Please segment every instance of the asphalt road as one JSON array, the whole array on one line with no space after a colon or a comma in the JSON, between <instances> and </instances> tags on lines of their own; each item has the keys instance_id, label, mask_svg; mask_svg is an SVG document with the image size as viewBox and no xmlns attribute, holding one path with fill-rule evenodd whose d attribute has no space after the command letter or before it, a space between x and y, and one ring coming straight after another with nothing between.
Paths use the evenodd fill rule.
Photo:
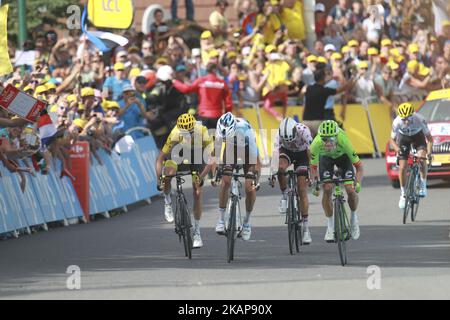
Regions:
<instances>
[{"instance_id":1,"label":"asphalt road","mask_svg":"<svg viewBox=\"0 0 450 320\"><path fill-rule=\"evenodd\" d=\"M324 243L325 221L318 198L311 197L310 220L313 243L296 256L289 255L286 229L283 216L277 213L279 192L265 184L259 193L252 219L253 231L252 240L248 242L238 241L234 263L226 263L226 239L215 234L213 229L217 218L217 190L210 187L205 190L204 216L202 223L203 248L194 251L193 260L187 260L171 226L163 220L163 201L159 198L150 205L137 205L126 214L85 224L57 228L12 240L0 241L0 298L5 299L204 299L311 299L348 298L367 299L450 298L450 241L449 237L450 209L449 184L433 182L428 196L421 204L417 222L402 225L402 212L397 208L398 191L391 188L386 178L383 160L364 160L366 175L360 199L359 215L361 227L361 239L349 242L349 265L342 267L339 263L337 245ZM81 272L81 290L67 289L67 267L77 265ZM379 273L373 274L369 266L377 266Z\"/></svg>"}]
</instances>

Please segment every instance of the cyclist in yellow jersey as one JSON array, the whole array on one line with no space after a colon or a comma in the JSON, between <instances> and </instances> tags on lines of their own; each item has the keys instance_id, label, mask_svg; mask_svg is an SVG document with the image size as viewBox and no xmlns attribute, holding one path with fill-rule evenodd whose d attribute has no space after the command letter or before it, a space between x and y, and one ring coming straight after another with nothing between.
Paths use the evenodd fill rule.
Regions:
<instances>
[{"instance_id":1,"label":"cyclist in yellow jersey","mask_svg":"<svg viewBox=\"0 0 450 320\"><path fill-rule=\"evenodd\" d=\"M174 219L173 217L172 202L170 194L171 179L167 178L162 181L161 177L164 169L164 175L174 175L178 171L189 171L197 173L193 177L194 217L194 225L193 248L199 248L203 246L200 231L200 221L202 213L202 191L203 179L207 175L211 168L212 152L214 148L213 138L208 134L207 128L198 123L192 114L183 114L177 120L177 125L171 132L156 161L156 172L161 184L158 189L163 190L165 198L165 217L168 222L172 223Z\"/></svg>"},{"instance_id":2,"label":"cyclist in yellow jersey","mask_svg":"<svg viewBox=\"0 0 450 320\"><path fill-rule=\"evenodd\" d=\"M320 174L320 180L324 183L323 188L324 192L322 200L322 204L327 220L327 231L325 235L325 241L330 242L334 242L334 224L332 199L333 185L326 180L333 180L334 165L342 172L342 179L352 179L355 175L353 167L356 167L356 191L352 180L344 184L348 197L348 203L351 210L351 228L352 238L356 240L360 237L360 232L356 212L358 204L358 193L360 192L363 173L363 166L350 141L344 131L338 127L337 121L329 120L325 120L319 127L318 134L311 145L311 166L313 178L317 178ZM317 165L320 169L317 173Z\"/></svg>"}]
</instances>

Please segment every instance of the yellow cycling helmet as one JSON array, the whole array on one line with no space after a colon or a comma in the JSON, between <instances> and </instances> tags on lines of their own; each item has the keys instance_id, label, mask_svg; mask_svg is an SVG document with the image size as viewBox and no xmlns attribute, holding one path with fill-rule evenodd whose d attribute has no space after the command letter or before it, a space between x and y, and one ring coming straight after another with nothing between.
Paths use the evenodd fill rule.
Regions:
<instances>
[{"instance_id":1,"label":"yellow cycling helmet","mask_svg":"<svg viewBox=\"0 0 450 320\"><path fill-rule=\"evenodd\" d=\"M412 115L414 112L415 111L413 106L409 103L406 102L399 105L397 112L399 116L403 119L408 117Z\"/></svg>"},{"instance_id":2,"label":"yellow cycling helmet","mask_svg":"<svg viewBox=\"0 0 450 320\"><path fill-rule=\"evenodd\" d=\"M177 120L177 127L179 130L186 131L190 132L193 131L196 121L195 117L192 115L188 113L187 113L180 115Z\"/></svg>"}]
</instances>

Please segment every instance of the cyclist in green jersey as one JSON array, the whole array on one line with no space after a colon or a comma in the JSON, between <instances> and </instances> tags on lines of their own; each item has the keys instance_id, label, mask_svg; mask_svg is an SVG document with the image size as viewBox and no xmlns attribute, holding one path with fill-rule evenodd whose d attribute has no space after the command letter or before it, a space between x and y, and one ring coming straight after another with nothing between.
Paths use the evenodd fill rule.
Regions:
<instances>
[{"instance_id":1,"label":"cyclist in green jersey","mask_svg":"<svg viewBox=\"0 0 450 320\"><path fill-rule=\"evenodd\" d=\"M358 220L356 212L358 204L358 193L360 192L363 173L363 166L349 139L343 130L339 128L338 124L332 120L328 120L321 123L317 135L313 141L311 147L311 161L312 177L316 179L320 176L320 180L324 182L323 187L324 192L322 200L322 204L327 220L327 231L325 235L325 241L330 242L334 242L334 225L332 199L333 184L326 182L333 180L334 166L336 166L342 175L341 179L352 179L355 177L354 166L356 169L356 187L352 180L344 184L348 197L348 201L351 212L351 226L352 238L356 240L360 235ZM317 190L316 195L319 195Z\"/></svg>"}]
</instances>

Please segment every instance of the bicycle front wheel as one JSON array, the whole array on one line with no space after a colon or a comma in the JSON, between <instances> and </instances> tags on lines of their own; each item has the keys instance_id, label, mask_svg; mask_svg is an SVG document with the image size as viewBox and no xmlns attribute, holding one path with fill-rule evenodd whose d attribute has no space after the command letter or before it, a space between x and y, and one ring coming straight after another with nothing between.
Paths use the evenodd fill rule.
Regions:
<instances>
[{"instance_id":1,"label":"bicycle front wheel","mask_svg":"<svg viewBox=\"0 0 450 320\"><path fill-rule=\"evenodd\" d=\"M338 200L335 200L334 207L335 232L335 236L338 246L339 255L342 267L347 264L347 254L346 245L347 233L348 233L345 222L345 216L344 218L345 213L343 206Z\"/></svg>"},{"instance_id":2,"label":"bicycle front wheel","mask_svg":"<svg viewBox=\"0 0 450 320\"><path fill-rule=\"evenodd\" d=\"M193 245L192 232L192 224L189 210L188 210L186 202L182 201L181 210L181 227L184 246L185 252L185 256L189 258L190 259L192 259L192 249Z\"/></svg>"},{"instance_id":3,"label":"bicycle front wheel","mask_svg":"<svg viewBox=\"0 0 450 320\"><path fill-rule=\"evenodd\" d=\"M295 209L293 205L293 200L291 196L290 195L288 204L287 213L286 211L287 216L288 224L287 222L288 227L288 231L289 251L292 256L294 253L294 244L296 240L296 236L295 233L296 233L294 216L295 212Z\"/></svg>"},{"instance_id":4,"label":"bicycle front wheel","mask_svg":"<svg viewBox=\"0 0 450 320\"><path fill-rule=\"evenodd\" d=\"M415 173L411 170L407 180L406 189L405 200L405 205L403 217L403 224L406 224L407 219L409 214L411 213L411 217L414 210L414 182L416 178Z\"/></svg>"},{"instance_id":5,"label":"bicycle front wheel","mask_svg":"<svg viewBox=\"0 0 450 320\"><path fill-rule=\"evenodd\" d=\"M419 206L420 198L419 194L421 181L420 180L420 175L416 173L416 177L414 185L414 200L413 198L414 205L411 211L411 220L413 223L416 219L416 218L418 211Z\"/></svg>"},{"instance_id":6,"label":"bicycle front wheel","mask_svg":"<svg viewBox=\"0 0 450 320\"><path fill-rule=\"evenodd\" d=\"M227 238L227 262L230 263L233 259L234 261L234 252L236 229L236 214L237 200L233 198L232 203L230 208L230 212L228 224L226 232Z\"/></svg>"}]
</instances>

